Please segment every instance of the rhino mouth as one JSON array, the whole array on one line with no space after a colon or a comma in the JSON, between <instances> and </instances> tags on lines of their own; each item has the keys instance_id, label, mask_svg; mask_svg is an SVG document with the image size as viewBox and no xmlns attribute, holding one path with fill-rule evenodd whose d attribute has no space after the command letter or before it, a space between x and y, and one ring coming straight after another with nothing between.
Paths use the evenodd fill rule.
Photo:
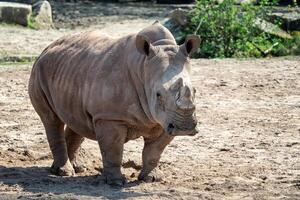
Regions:
<instances>
[{"instance_id":1,"label":"rhino mouth","mask_svg":"<svg viewBox=\"0 0 300 200\"><path fill-rule=\"evenodd\" d=\"M184 129L179 127L172 123L169 123L167 127L167 133L171 136L178 136L180 135L185 136L183 135L193 136L197 134L198 132L198 128L197 130L196 126L191 129Z\"/></svg>"}]
</instances>

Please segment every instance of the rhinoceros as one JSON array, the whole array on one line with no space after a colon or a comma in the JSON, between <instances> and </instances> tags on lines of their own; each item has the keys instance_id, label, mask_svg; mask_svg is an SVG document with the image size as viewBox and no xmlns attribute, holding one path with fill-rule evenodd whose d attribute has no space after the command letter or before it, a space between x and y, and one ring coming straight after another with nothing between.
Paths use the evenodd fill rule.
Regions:
<instances>
[{"instance_id":1,"label":"rhinoceros","mask_svg":"<svg viewBox=\"0 0 300 200\"><path fill-rule=\"evenodd\" d=\"M69 35L61 38L49 45L40 55L33 66L29 82L29 95L33 106L40 118L44 126L47 138L54 160L50 169L52 173L62 176L72 176L84 169L77 159L81 143L86 138L98 141L103 163L102 175L108 184L122 185L126 182L121 172L121 168L124 143L142 136L144 140L142 156L142 167L138 180L149 180L152 176L153 170L158 164L162 152L176 135L195 135L197 131L197 121L195 113L195 90L192 85L190 77L191 66L189 56L196 51L200 43L200 38L195 35L188 36L183 44L179 46L170 32L157 22L141 30L139 33L119 38L114 38L96 31L90 31Z\"/></svg>"}]
</instances>

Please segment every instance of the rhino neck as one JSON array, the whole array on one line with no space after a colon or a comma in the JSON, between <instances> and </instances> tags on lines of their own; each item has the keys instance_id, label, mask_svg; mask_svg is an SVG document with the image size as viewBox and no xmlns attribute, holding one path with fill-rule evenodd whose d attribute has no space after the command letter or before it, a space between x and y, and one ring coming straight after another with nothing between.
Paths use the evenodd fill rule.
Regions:
<instances>
[{"instance_id":1,"label":"rhino neck","mask_svg":"<svg viewBox=\"0 0 300 200\"><path fill-rule=\"evenodd\" d=\"M147 57L143 55L138 52L135 45L135 36L132 36L132 37L127 47L128 52L130 52L127 57L126 65L128 73L129 79L131 80L132 84L134 87L139 101L139 105L143 113L144 114L148 124L157 124L151 113L149 105L149 97L148 99L149 93L148 89L146 87L144 73L144 66L146 58Z\"/></svg>"},{"instance_id":2,"label":"rhino neck","mask_svg":"<svg viewBox=\"0 0 300 200\"><path fill-rule=\"evenodd\" d=\"M140 105L144 113L150 122L154 124L158 124L157 123L151 112L150 107L151 93L151 89L147 83L145 74L144 69L146 60L146 56L138 52L136 45L136 35L130 35L128 41L126 50L128 50L127 61L127 65L128 73L136 90L136 95L138 96ZM153 46L166 45L176 45L176 41L170 31L161 25L152 25L142 30L139 34L145 35L150 41Z\"/></svg>"}]
</instances>

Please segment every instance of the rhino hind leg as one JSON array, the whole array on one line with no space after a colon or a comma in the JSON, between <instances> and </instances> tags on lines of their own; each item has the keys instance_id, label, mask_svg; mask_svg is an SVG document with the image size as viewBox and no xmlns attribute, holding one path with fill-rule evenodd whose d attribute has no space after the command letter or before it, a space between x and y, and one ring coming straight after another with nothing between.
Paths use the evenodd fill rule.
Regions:
<instances>
[{"instance_id":1,"label":"rhino hind leg","mask_svg":"<svg viewBox=\"0 0 300 200\"><path fill-rule=\"evenodd\" d=\"M74 170L69 160L68 156L64 130L64 124L52 109L49 103L45 94L37 81L37 76L31 76L29 84L29 95L33 106L40 117L45 129L47 138L54 160L50 170L53 174L63 176L69 176L74 174Z\"/></svg>"},{"instance_id":2,"label":"rhino hind leg","mask_svg":"<svg viewBox=\"0 0 300 200\"><path fill-rule=\"evenodd\" d=\"M50 170L53 174L61 176L71 176L75 174L72 166L68 157L67 148L65 139L64 128L64 124L62 123L58 124L54 124L44 123L43 121L48 141L53 157L54 160Z\"/></svg>"},{"instance_id":3,"label":"rhino hind leg","mask_svg":"<svg viewBox=\"0 0 300 200\"><path fill-rule=\"evenodd\" d=\"M79 173L84 172L86 168L78 161L78 159L80 148L81 145L84 140L84 138L80 135L76 133L71 129L67 126L66 125L65 131L65 135L67 147L68 155L70 161L75 171L75 173Z\"/></svg>"}]
</instances>

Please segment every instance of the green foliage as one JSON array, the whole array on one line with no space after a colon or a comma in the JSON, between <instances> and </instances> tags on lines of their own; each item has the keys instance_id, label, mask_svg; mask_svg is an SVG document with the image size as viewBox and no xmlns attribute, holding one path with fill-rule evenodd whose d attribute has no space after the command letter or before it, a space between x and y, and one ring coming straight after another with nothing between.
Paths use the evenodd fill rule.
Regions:
<instances>
[{"instance_id":1,"label":"green foliage","mask_svg":"<svg viewBox=\"0 0 300 200\"><path fill-rule=\"evenodd\" d=\"M279 45L274 48L271 53L273 54L271 55L278 56L295 55L300 55L300 36L295 36L292 40L288 40L278 39L277 40L279 44Z\"/></svg>"},{"instance_id":2,"label":"green foliage","mask_svg":"<svg viewBox=\"0 0 300 200\"><path fill-rule=\"evenodd\" d=\"M195 55L197 57L213 58L236 57L259 57L266 56L266 52L274 53L274 55L286 55L290 53L290 45L291 41L285 40L273 35L267 33L257 28L256 23L258 23L259 19L266 19L271 9L269 8L276 3L272 3L268 0L260 0L258 5L247 4L243 4L239 6L235 6L235 0L225 0L219 4L211 0L198 0L194 9L189 13L188 18L189 23L187 27L183 32L183 36L191 34L197 34L201 36L202 40L201 47Z\"/></svg>"},{"instance_id":3,"label":"green foliage","mask_svg":"<svg viewBox=\"0 0 300 200\"><path fill-rule=\"evenodd\" d=\"M38 29L33 16L30 16L28 19L27 23L27 27L33 29Z\"/></svg>"}]
</instances>

